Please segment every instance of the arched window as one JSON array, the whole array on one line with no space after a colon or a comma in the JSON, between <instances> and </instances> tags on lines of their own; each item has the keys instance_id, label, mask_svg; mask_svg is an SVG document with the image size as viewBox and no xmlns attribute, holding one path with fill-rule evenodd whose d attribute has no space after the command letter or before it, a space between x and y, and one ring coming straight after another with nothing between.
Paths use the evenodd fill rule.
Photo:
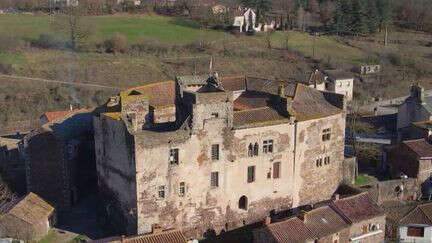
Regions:
<instances>
[{"instance_id":1,"label":"arched window","mask_svg":"<svg viewBox=\"0 0 432 243\"><path fill-rule=\"evenodd\" d=\"M239 203L239 209L247 210L247 206L248 202L247 203L247 198L246 196L242 196L241 198L240 196Z\"/></svg>"},{"instance_id":2,"label":"arched window","mask_svg":"<svg viewBox=\"0 0 432 243\"><path fill-rule=\"evenodd\" d=\"M248 149L248 155L249 157L253 157L253 145L251 144L249 144Z\"/></svg>"},{"instance_id":3,"label":"arched window","mask_svg":"<svg viewBox=\"0 0 432 243\"><path fill-rule=\"evenodd\" d=\"M254 156L258 156L258 153L259 147L258 143L255 143L254 148L254 154L253 152Z\"/></svg>"}]
</instances>

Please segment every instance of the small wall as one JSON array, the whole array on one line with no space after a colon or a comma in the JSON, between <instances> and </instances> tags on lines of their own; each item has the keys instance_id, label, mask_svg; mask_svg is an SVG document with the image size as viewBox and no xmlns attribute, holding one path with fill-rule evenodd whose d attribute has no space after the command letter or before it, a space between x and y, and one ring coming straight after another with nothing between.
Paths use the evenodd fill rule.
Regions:
<instances>
[{"instance_id":1,"label":"small wall","mask_svg":"<svg viewBox=\"0 0 432 243\"><path fill-rule=\"evenodd\" d=\"M383 181L377 183L368 187L363 187L362 189L369 192L372 199L376 201L376 203L380 204L385 201L396 200L415 200L418 194L420 188L415 178L409 178L405 179L402 179Z\"/></svg>"}]
</instances>

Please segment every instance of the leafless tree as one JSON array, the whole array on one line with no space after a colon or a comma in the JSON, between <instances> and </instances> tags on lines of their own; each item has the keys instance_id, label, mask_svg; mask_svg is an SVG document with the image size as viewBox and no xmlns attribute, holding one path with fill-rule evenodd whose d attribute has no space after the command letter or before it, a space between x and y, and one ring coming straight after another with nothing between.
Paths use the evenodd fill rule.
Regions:
<instances>
[{"instance_id":1,"label":"leafless tree","mask_svg":"<svg viewBox=\"0 0 432 243\"><path fill-rule=\"evenodd\" d=\"M67 36L69 43L70 47L75 50L80 45L84 43L91 35L94 31L96 27L95 23L91 18L87 16L87 10L84 5L79 7L70 7L66 8L63 14L56 15L54 20L53 25L54 30L63 33Z\"/></svg>"}]
</instances>

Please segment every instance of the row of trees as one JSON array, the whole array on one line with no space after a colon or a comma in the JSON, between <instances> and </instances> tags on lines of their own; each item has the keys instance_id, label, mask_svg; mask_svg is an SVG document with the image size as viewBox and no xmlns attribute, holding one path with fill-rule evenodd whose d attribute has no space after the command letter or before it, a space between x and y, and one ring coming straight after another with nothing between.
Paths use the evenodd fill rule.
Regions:
<instances>
[{"instance_id":1,"label":"row of trees","mask_svg":"<svg viewBox=\"0 0 432 243\"><path fill-rule=\"evenodd\" d=\"M391 0L336 0L336 7L333 16L333 21L331 22L330 29L339 34L363 34L374 33L382 30L393 23L393 9Z\"/></svg>"}]
</instances>

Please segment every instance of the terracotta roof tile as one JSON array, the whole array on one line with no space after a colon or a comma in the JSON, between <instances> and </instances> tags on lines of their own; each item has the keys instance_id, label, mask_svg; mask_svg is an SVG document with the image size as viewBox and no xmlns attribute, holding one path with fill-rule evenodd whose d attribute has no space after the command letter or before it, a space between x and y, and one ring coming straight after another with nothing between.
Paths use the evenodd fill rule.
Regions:
<instances>
[{"instance_id":1,"label":"terracotta roof tile","mask_svg":"<svg viewBox=\"0 0 432 243\"><path fill-rule=\"evenodd\" d=\"M261 108L249 110L234 112L233 119L233 123L235 127L239 128L247 126L258 126L272 124L276 124L288 121L288 118L278 113L278 111L268 107L264 107L266 108Z\"/></svg>"},{"instance_id":2,"label":"terracotta roof tile","mask_svg":"<svg viewBox=\"0 0 432 243\"><path fill-rule=\"evenodd\" d=\"M432 225L432 203L427 203L425 204L417 205L413 210L408 213L403 217L401 219L398 223L405 224L421 224Z\"/></svg>"},{"instance_id":3,"label":"terracotta roof tile","mask_svg":"<svg viewBox=\"0 0 432 243\"><path fill-rule=\"evenodd\" d=\"M421 158L428 158L432 157L432 144L431 144L424 139L417 139L413 140L403 141L404 146L408 147L409 149L415 153Z\"/></svg>"},{"instance_id":4,"label":"terracotta roof tile","mask_svg":"<svg viewBox=\"0 0 432 243\"><path fill-rule=\"evenodd\" d=\"M246 90L246 81L244 76L240 76L236 77L222 77L221 80L221 84L222 86L225 90L234 91Z\"/></svg>"},{"instance_id":5,"label":"terracotta roof tile","mask_svg":"<svg viewBox=\"0 0 432 243\"><path fill-rule=\"evenodd\" d=\"M54 208L34 193L30 192L8 211L7 213L16 217L30 224L39 224L43 220L47 218L51 215L54 210Z\"/></svg>"},{"instance_id":6,"label":"terracotta roof tile","mask_svg":"<svg viewBox=\"0 0 432 243\"><path fill-rule=\"evenodd\" d=\"M309 240L313 240L317 238L312 231L309 230L301 220L296 217L295 218L291 218L283 221L270 224L263 228L270 233L276 242L281 243L303 243Z\"/></svg>"},{"instance_id":7,"label":"terracotta roof tile","mask_svg":"<svg viewBox=\"0 0 432 243\"><path fill-rule=\"evenodd\" d=\"M270 98L271 98L269 94L260 92L250 91L244 91L234 102L234 109L237 110L244 110L260 108L269 106Z\"/></svg>"},{"instance_id":8,"label":"terracotta roof tile","mask_svg":"<svg viewBox=\"0 0 432 243\"><path fill-rule=\"evenodd\" d=\"M48 122L51 122L55 120L60 119L70 114L74 113L74 111L72 110L67 110L63 111L60 111L46 112L42 115L46 117Z\"/></svg>"},{"instance_id":9,"label":"terracotta roof tile","mask_svg":"<svg viewBox=\"0 0 432 243\"><path fill-rule=\"evenodd\" d=\"M333 209L328 206L322 206L324 207L317 208L310 211L305 214L305 225L316 235L320 238L336 233L349 226L345 220L337 213Z\"/></svg>"},{"instance_id":10,"label":"terracotta roof tile","mask_svg":"<svg viewBox=\"0 0 432 243\"><path fill-rule=\"evenodd\" d=\"M122 102L125 97L128 97L128 99L133 99L134 96L139 97L145 97L149 99L150 106L156 107L173 106L175 103L175 81L164 81L160 82L153 83L138 87L132 88L122 92Z\"/></svg>"},{"instance_id":11,"label":"terracotta roof tile","mask_svg":"<svg viewBox=\"0 0 432 243\"><path fill-rule=\"evenodd\" d=\"M122 238L120 237L112 237L96 240L92 242L96 243L121 243L119 242L126 243L185 243L187 242L185 237L181 231L179 230L167 230L160 233L141 235Z\"/></svg>"},{"instance_id":12,"label":"terracotta roof tile","mask_svg":"<svg viewBox=\"0 0 432 243\"><path fill-rule=\"evenodd\" d=\"M340 212L348 219L353 223L359 222L364 220L373 218L384 214L377 204L373 202L368 193L361 193L354 196L349 197L340 199L333 202L332 206L334 206L336 211Z\"/></svg>"}]
</instances>

